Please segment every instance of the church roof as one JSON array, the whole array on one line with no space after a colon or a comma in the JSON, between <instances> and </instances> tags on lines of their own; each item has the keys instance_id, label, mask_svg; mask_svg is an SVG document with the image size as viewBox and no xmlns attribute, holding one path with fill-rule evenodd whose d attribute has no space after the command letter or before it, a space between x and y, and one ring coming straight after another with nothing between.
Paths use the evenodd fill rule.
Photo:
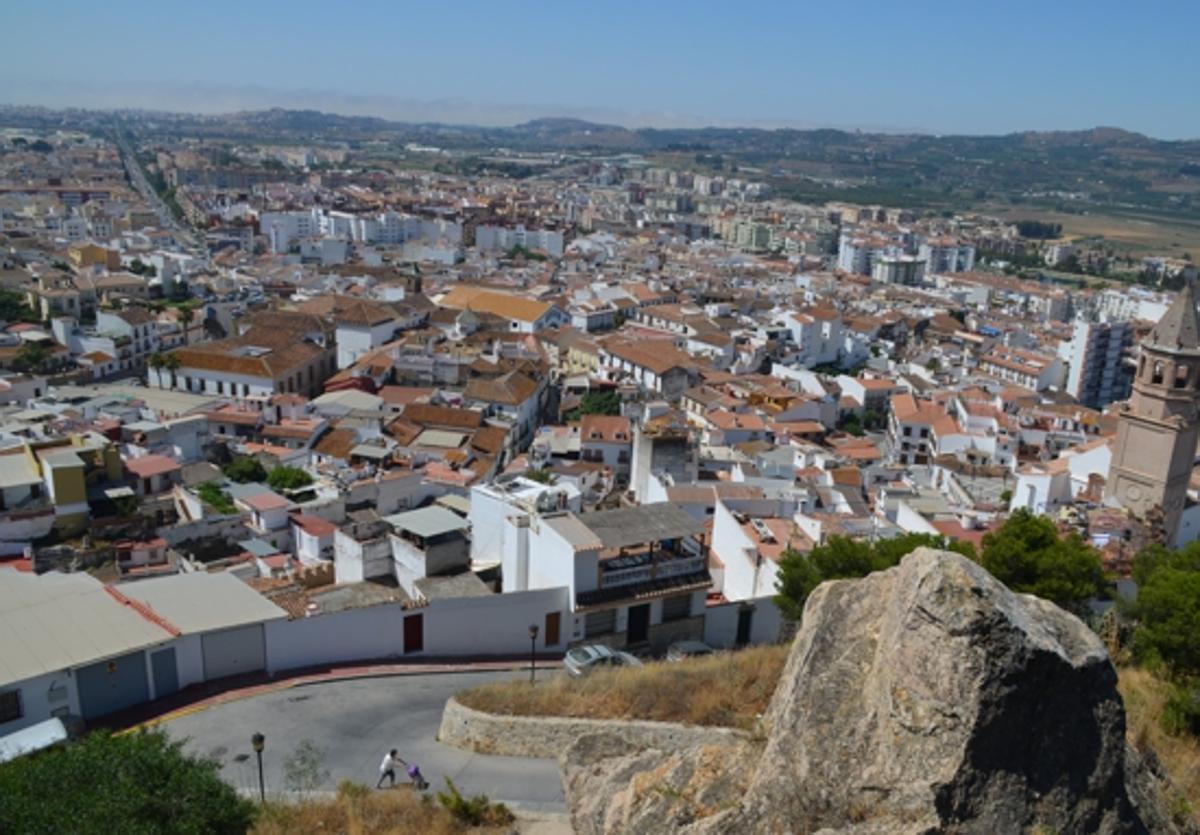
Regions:
<instances>
[{"instance_id":1,"label":"church roof","mask_svg":"<svg viewBox=\"0 0 1200 835\"><path fill-rule=\"evenodd\" d=\"M1150 333L1147 343L1169 350L1200 350L1200 319L1197 314L1195 293L1192 284L1188 282Z\"/></svg>"}]
</instances>

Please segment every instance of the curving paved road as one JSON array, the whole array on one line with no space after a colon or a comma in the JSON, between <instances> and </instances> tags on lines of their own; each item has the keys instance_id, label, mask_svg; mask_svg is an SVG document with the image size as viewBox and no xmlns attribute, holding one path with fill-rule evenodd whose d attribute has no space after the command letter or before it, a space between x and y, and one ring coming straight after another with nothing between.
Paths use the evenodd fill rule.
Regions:
<instances>
[{"instance_id":1,"label":"curving paved road","mask_svg":"<svg viewBox=\"0 0 1200 835\"><path fill-rule=\"evenodd\" d=\"M174 738L186 739L185 748L191 753L216 757L222 764L222 776L237 788L257 794L257 768L249 739L256 731L265 734L264 769L267 793L285 789L283 761L303 739L311 739L324 753L324 767L329 773L325 788L333 789L343 778L374 785L378 777L378 766L386 750L394 746L405 760L419 763L433 790L444 787L443 777L451 777L464 794L482 793L528 811L565 812L561 775L555 760L484 756L445 746L435 740L444 704L453 693L479 683L528 675L512 671L415 675L325 682L299 686L207 708L202 711L172 719L160 725Z\"/></svg>"}]
</instances>

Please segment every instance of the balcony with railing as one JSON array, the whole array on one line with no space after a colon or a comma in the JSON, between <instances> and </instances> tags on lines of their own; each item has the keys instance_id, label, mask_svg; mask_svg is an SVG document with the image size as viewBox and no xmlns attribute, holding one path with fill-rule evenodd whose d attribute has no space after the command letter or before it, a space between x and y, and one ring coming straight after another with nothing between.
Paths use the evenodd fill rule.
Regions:
<instances>
[{"instance_id":1,"label":"balcony with railing","mask_svg":"<svg viewBox=\"0 0 1200 835\"><path fill-rule=\"evenodd\" d=\"M695 553L680 549L656 548L640 552L612 557L600 562L600 589L607 589L703 572L707 566L707 557L702 553Z\"/></svg>"}]
</instances>

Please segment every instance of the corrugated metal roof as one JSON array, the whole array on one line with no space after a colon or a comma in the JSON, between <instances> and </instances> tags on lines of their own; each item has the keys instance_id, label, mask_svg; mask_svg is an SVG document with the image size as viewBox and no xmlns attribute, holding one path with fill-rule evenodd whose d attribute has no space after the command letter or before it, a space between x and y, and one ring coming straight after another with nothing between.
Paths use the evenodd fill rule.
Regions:
<instances>
[{"instance_id":1,"label":"corrugated metal roof","mask_svg":"<svg viewBox=\"0 0 1200 835\"><path fill-rule=\"evenodd\" d=\"M34 575L0 568L0 686L115 656L169 640L172 634L110 596L102 583L86 574L56 574Z\"/></svg>"},{"instance_id":2,"label":"corrugated metal roof","mask_svg":"<svg viewBox=\"0 0 1200 835\"><path fill-rule=\"evenodd\" d=\"M384 520L395 528L408 531L418 536L426 538L465 529L469 523L461 516L443 507L435 505L428 507L387 516Z\"/></svg>"},{"instance_id":3,"label":"corrugated metal roof","mask_svg":"<svg viewBox=\"0 0 1200 835\"><path fill-rule=\"evenodd\" d=\"M600 538L573 513L565 513L558 515L541 517L543 524L552 529L571 545L575 551L599 549L603 546Z\"/></svg>"},{"instance_id":4,"label":"corrugated metal roof","mask_svg":"<svg viewBox=\"0 0 1200 835\"><path fill-rule=\"evenodd\" d=\"M599 511L576 517L598 537L604 548L610 549L703 534L704 526L671 502L661 502L636 507Z\"/></svg>"},{"instance_id":5,"label":"corrugated metal roof","mask_svg":"<svg viewBox=\"0 0 1200 835\"><path fill-rule=\"evenodd\" d=\"M120 586L121 590L126 596L144 603L160 616L168 620L184 633L206 632L288 617L286 612L233 575L223 572L211 574L205 573L187 574L144 580Z\"/></svg>"}]
</instances>

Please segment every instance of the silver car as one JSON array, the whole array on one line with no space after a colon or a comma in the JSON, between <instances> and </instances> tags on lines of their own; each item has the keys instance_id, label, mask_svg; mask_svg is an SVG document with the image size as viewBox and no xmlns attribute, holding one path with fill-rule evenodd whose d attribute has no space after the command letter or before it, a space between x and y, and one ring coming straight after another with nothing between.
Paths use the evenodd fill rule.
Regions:
<instances>
[{"instance_id":1,"label":"silver car","mask_svg":"<svg viewBox=\"0 0 1200 835\"><path fill-rule=\"evenodd\" d=\"M714 654L714 649L701 641L693 640L684 640L672 644L668 649L666 657L668 661L675 662Z\"/></svg>"},{"instance_id":2,"label":"silver car","mask_svg":"<svg viewBox=\"0 0 1200 835\"><path fill-rule=\"evenodd\" d=\"M595 669L641 666L641 661L628 653L602 645L584 645L569 650L564 657L564 667L570 676L578 678L586 676Z\"/></svg>"}]
</instances>

